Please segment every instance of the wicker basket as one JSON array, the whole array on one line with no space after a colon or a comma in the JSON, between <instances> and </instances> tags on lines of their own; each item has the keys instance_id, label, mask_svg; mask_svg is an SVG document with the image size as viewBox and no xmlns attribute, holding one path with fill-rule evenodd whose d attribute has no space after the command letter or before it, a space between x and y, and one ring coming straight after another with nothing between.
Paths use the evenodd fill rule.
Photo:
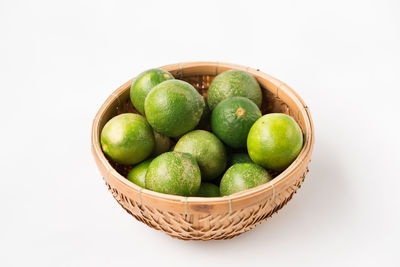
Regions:
<instances>
[{"instance_id":1,"label":"wicker basket","mask_svg":"<svg viewBox=\"0 0 400 267\"><path fill-rule=\"evenodd\" d=\"M304 135L304 145L297 159L284 171L275 177L272 181L254 188L225 197L213 198L191 197L184 197L159 193L144 189L128 181L124 176L129 171L129 167L118 165L107 159L102 152L99 141L100 132L107 121L118 114L128 112L136 112L129 99L129 91L132 80L128 81L111 94L99 110L93 122L92 131L92 151L97 165L109 190L121 206L136 219L173 237L185 240L200 240L229 239L253 228L283 207L292 197L303 182L308 169L314 141L313 125L309 110L300 97L284 83L256 69L226 63L206 62L192 62L164 66L162 68L172 73L176 78L184 80L192 84L203 96L207 96L207 90L210 83L217 74L230 69L235 69L247 71L257 79L263 90L263 100L262 113L282 112L290 115L299 123Z\"/></svg>"}]
</instances>

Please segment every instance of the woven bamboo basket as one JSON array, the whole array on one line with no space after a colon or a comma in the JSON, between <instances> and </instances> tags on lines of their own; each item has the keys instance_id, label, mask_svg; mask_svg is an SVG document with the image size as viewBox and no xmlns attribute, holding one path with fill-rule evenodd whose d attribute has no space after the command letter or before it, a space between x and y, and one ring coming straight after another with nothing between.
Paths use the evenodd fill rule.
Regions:
<instances>
[{"instance_id":1,"label":"woven bamboo basket","mask_svg":"<svg viewBox=\"0 0 400 267\"><path fill-rule=\"evenodd\" d=\"M159 193L144 189L132 183L124 177L131 167L122 166L108 160L102 152L99 139L102 128L109 119L121 113L130 112L137 113L130 101L129 94L132 80L128 81L112 93L101 107L93 121L92 132L92 151L97 165L109 190L120 205L136 219L155 229L160 230L175 238L186 240L212 240L229 239L247 231L264 221L284 206L292 197L300 187L303 182L308 171L314 140L313 125L309 109L295 91L284 83L256 69L226 63L208 62L190 62L168 65L161 68L170 72L177 78L190 83L206 98L208 87L215 76L223 71L234 69L246 71L255 77L263 89L262 113L279 112L285 113L293 117L301 127L304 137L304 144L302 150L297 158L290 166L271 181L260 186L225 197L212 198L194 197L184 197Z\"/></svg>"}]
</instances>

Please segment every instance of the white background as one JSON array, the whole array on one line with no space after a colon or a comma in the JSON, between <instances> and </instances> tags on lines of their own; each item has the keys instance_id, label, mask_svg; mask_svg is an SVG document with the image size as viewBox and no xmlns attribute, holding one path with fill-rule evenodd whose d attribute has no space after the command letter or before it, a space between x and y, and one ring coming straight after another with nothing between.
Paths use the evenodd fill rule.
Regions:
<instances>
[{"instance_id":1,"label":"white background","mask_svg":"<svg viewBox=\"0 0 400 267\"><path fill-rule=\"evenodd\" d=\"M399 266L400 210L400 136L399 132L400 48L400 1L394 1L186 1L22 1L0 0L0 166L0 266L321 266ZM311 110L315 125L316 141L310 171L303 186L290 203L276 215L250 232L228 241L204 242L185 242L173 239L136 221L120 208L107 190L95 165L90 150L91 123L98 109L110 93L124 82L146 69L173 63L202 60L231 62L260 69L287 83L301 95Z\"/></svg>"}]
</instances>

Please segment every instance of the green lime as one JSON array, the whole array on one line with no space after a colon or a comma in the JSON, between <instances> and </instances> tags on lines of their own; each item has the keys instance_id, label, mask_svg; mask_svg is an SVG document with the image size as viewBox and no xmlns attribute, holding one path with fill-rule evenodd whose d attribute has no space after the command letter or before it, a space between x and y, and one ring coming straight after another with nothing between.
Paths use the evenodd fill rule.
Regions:
<instances>
[{"instance_id":1,"label":"green lime","mask_svg":"<svg viewBox=\"0 0 400 267\"><path fill-rule=\"evenodd\" d=\"M239 163L233 165L227 170L222 179L220 185L220 191L222 196L226 196L258 186L262 184L266 183L272 179L267 171L261 167L253 163Z\"/></svg>"},{"instance_id":2,"label":"green lime","mask_svg":"<svg viewBox=\"0 0 400 267\"><path fill-rule=\"evenodd\" d=\"M295 159L301 151L303 144L303 137L301 129L294 119L286 114L278 113L273 113L265 115L256 121L250 130L247 141L247 146L249 155L254 162L268 169L272 170L281 171L288 167Z\"/></svg>"},{"instance_id":3,"label":"green lime","mask_svg":"<svg viewBox=\"0 0 400 267\"><path fill-rule=\"evenodd\" d=\"M130 98L134 106L140 113L144 114L144 105L145 99L148 94L153 87L166 80L174 79L173 75L165 70L159 69L150 69L138 75L132 83L130 91Z\"/></svg>"},{"instance_id":4,"label":"green lime","mask_svg":"<svg viewBox=\"0 0 400 267\"><path fill-rule=\"evenodd\" d=\"M153 159L148 168L145 180L145 184L147 189L162 193L186 196L194 196L198 192L201 182L201 174L198 165L193 157L187 153L171 152L166 152Z\"/></svg>"},{"instance_id":5,"label":"green lime","mask_svg":"<svg viewBox=\"0 0 400 267\"><path fill-rule=\"evenodd\" d=\"M211 110L215 108L218 103L227 98L236 96L240 96L245 97L251 100L259 107L261 107L262 99L262 94L261 89L257 81L253 76L248 73L244 71L236 70L230 70L222 73L216 76L210 85L208 92L208 104Z\"/></svg>"},{"instance_id":6,"label":"green lime","mask_svg":"<svg viewBox=\"0 0 400 267\"><path fill-rule=\"evenodd\" d=\"M193 86L186 82L178 80L167 80L154 87L147 96L145 102L145 111L147 119L151 126L158 132L169 137L177 137L193 129L198 124L203 112L204 106L205 106L203 97L199 94Z\"/></svg>"},{"instance_id":7,"label":"green lime","mask_svg":"<svg viewBox=\"0 0 400 267\"><path fill-rule=\"evenodd\" d=\"M139 186L145 188L145 178L147 171L148 168L152 160L153 159L149 159L145 161L144 161L137 165L128 173L127 178L129 180Z\"/></svg>"},{"instance_id":8,"label":"green lime","mask_svg":"<svg viewBox=\"0 0 400 267\"><path fill-rule=\"evenodd\" d=\"M215 108L212 113L211 120L212 131L226 144L234 148L239 148L246 147L247 136L251 127L257 119L261 117L261 112L257 106L250 100L244 97L232 97L221 101Z\"/></svg>"},{"instance_id":9,"label":"green lime","mask_svg":"<svg viewBox=\"0 0 400 267\"><path fill-rule=\"evenodd\" d=\"M154 137L155 139L155 143L153 151L151 155L154 157L159 155L165 152L169 151L169 150L171 146L171 142L170 138L166 137L167 136L162 135L157 132L153 130Z\"/></svg>"},{"instance_id":10,"label":"green lime","mask_svg":"<svg viewBox=\"0 0 400 267\"><path fill-rule=\"evenodd\" d=\"M236 154L232 154L230 160L229 165L231 166L237 163L254 163L251 159L247 153L234 153Z\"/></svg>"},{"instance_id":11,"label":"green lime","mask_svg":"<svg viewBox=\"0 0 400 267\"><path fill-rule=\"evenodd\" d=\"M197 196L200 197L218 197L220 196L219 187L214 184L210 183L201 183L201 185L199 191L197 192Z\"/></svg>"},{"instance_id":12,"label":"green lime","mask_svg":"<svg viewBox=\"0 0 400 267\"><path fill-rule=\"evenodd\" d=\"M201 171L202 179L206 181L212 180L216 178L223 173L224 169L225 171L227 161L225 149L223 143L213 134L209 132L202 130L197 130L190 132L181 137L175 146L174 151L179 152L188 153L192 155L197 162L199 166Z\"/></svg>"},{"instance_id":13,"label":"green lime","mask_svg":"<svg viewBox=\"0 0 400 267\"><path fill-rule=\"evenodd\" d=\"M154 136L151 128L144 117L137 114L129 113L125 113L114 117L106 123L101 132L101 144L103 152L116 162L128 165L135 164L147 158L151 153L154 147Z\"/></svg>"}]
</instances>

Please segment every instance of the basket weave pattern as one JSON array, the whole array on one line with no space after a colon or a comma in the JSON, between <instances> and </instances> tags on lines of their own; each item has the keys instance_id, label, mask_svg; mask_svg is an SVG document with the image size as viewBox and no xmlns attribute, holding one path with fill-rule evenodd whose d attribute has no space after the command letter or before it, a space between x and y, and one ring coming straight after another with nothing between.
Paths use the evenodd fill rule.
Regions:
<instances>
[{"instance_id":1,"label":"basket weave pattern","mask_svg":"<svg viewBox=\"0 0 400 267\"><path fill-rule=\"evenodd\" d=\"M173 237L185 240L204 240L202 241L212 240L229 239L254 228L273 214L282 208L292 197L301 186L308 171L308 168L297 182L290 186L285 190L276 195L274 199L269 199L258 205L229 213L220 214L216 215L212 214L198 215L188 215L177 213L166 212L143 205L123 194L106 182L109 190L120 205L137 220L142 222L155 229L160 230ZM194 221L199 222L194 226Z\"/></svg>"},{"instance_id":2,"label":"basket weave pattern","mask_svg":"<svg viewBox=\"0 0 400 267\"><path fill-rule=\"evenodd\" d=\"M300 104L295 104L285 95L278 91L286 85L271 77L263 84L262 76L256 77L260 71L229 64L207 63L186 63L186 68L182 63L163 67L177 77L190 83L206 98L208 87L215 75L227 69L242 69L251 72L259 81L263 90L263 104L261 109L263 114L271 112L283 112L293 117L300 125L305 135L305 142L303 150L307 149L308 153L304 152L301 160L290 165L290 172L280 174L272 181L253 190L253 194L249 193L245 194L238 193L229 197L204 199L165 195L143 189L127 181L124 177L131 167L120 165L106 159L102 153L98 141L99 134L103 125L112 117L118 114L128 112L136 112L129 99L129 91L130 81L119 88L105 103L106 107L100 110L94 121L92 135L92 149L98 166L103 175L103 179L112 195L123 208L136 219L155 229L160 230L173 237L185 240L210 240L229 239L249 230L267 219L285 205L301 186L308 171L308 164L310 160L313 141L312 123L308 109L300 99ZM184 75L186 69L189 73ZM291 97L299 97L295 95Z\"/></svg>"}]
</instances>

